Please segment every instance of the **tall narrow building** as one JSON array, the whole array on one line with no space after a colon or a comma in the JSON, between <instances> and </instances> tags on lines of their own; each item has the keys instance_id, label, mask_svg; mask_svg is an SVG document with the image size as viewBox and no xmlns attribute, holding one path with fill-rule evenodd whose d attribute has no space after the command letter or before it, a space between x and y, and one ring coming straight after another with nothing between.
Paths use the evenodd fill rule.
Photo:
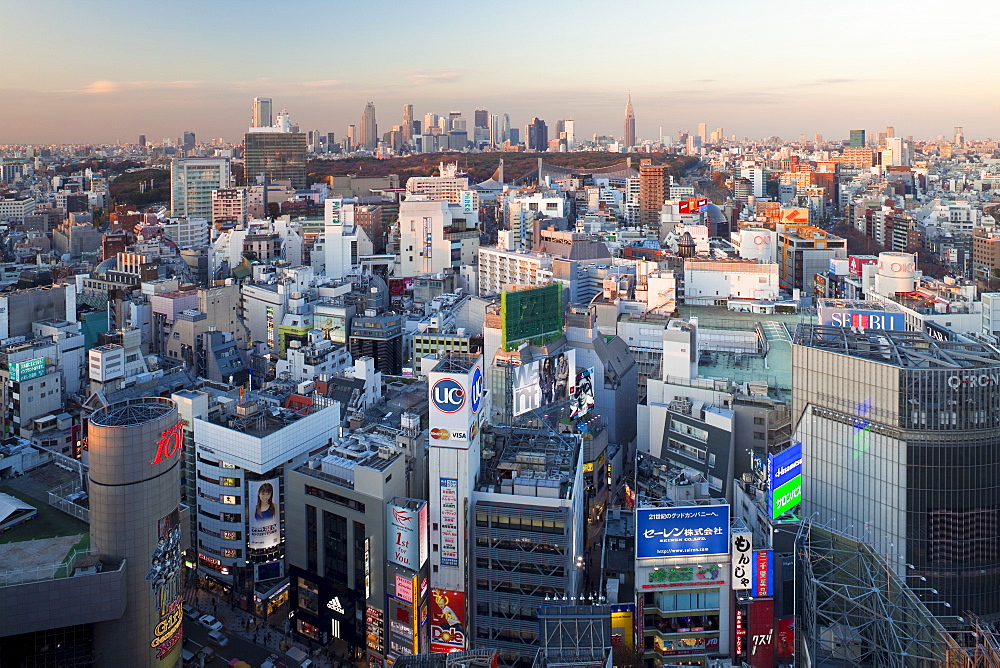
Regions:
<instances>
[{"instance_id":1,"label":"tall narrow building","mask_svg":"<svg viewBox=\"0 0 1000 668\"><path fill-rule=\"evenodd\" d=\"M625 111L624 124L624 141L627 151L631 149L636 144L635 125L635 119L630 94L629 94Z\"/></svg>"},{"instance_id":2,"label":"tall narrow building","mask_svg":"<svg viewBox=\"0 0 1000 668\"><path fill-rule=\"evenodd\" d=\"M273 124L272 113L272 98L256 97L253 100L252 118L251 127L269 127Z\"/></svg>"},{"instance_id":3,"label":"tall narrow building","mask_svg":"<svg viewBox=\"0 0 1000 668\"><path fill-rule=\"evenodd\" d=\"M402 130L402 140L405 145L410 146L412 145L413 135L413 104L403 104L403 114L401 132Z\"/></svg>"},{"instance_id":4,"label":"tall narrow building","mask_svg":"<svg viewBox=\"0 0 1000 668\"><path fill-rule=\"evenodd\" d=\"M360 125L360 146L370 150L375 148L377 144L377 128L375 114L375 107L374 102L369 101L366 106L362 115Z\"/></svg>"}]
</instances>

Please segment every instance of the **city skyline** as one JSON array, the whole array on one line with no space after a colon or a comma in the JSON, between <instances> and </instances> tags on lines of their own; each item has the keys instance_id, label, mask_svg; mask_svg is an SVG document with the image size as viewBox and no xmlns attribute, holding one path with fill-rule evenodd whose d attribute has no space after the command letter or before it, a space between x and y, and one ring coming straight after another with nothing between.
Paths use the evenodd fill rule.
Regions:
<instances>
[{"instance_id":1,"label":"city skyline","mask_svg":"<svg viewBox=\"0 0 1000 668\"><path fill-rule=\"evenodd\" d=\"M852 0L826 11L807 10L783 0L749 6L723 1L709 20L696 9L640 2L625 7L636 20L615 47L616 58L582 58L574 69L539 64L536 49L514 49L506 30L488 28L492 15L456 27L445 50L422 48L413 36L427 34L434 18L459 6L450 2L433 2L418 9L388 3L394 18L375 32L341 29L332 41L300 35L303 15L325 17L335 26L345 5L299 1L282 14L265 2L199 4L187 0L135 13L119 0L106 0L87 7L64 6L58 23L24 5L7 9L10 52L30 54L30 67L10 68L0 75L0 89L8 103L0 124L0 143L127 143L142 133L153 140L193 131L199 136L238 141L250 123L250 104L253 97L271 97L275 111L286 108L299 127L342 135L370 100L375 102L384 130L400 123L402 104L414 104L415 116L461 110L469 117L477 107L510 115L516 128L536 116L550 123L573 117L580 137L621 132L621 110L628 91L632 94L638 138L655 139L661 126L670 137L704 122L738 136L797 138L800 134L847 138L850 129L896 126L900 135L931 139L961 124L970 140L999 135L992 112L1000 98L981 75L1000 63L984 27L963 25L953 9L922 2L885 22L897 36L918 38L933 28L936 48L902 58L890 43L872 37L882 24L871 21L871 5ZM544 44L551 53L585 52L590 48L587 28L608 19L606 6L584 1L518 27L519 44ZM110 30L123 46L89 53L86 67L66 67L82 51L80 35L97 38ZM943 54L960 51L977 69L956 68ZM128 39L129 35L149 37L151 25L171 40ZM821 24L824 38L803 37L803 32ZM781 47L794 49L796 58L776 57ZM965 4L969 17L985 2ZM509 15L532 5L514 2ZM46 37L44 52L37 48L40 34Z\"/></svg>"}]
</instances>

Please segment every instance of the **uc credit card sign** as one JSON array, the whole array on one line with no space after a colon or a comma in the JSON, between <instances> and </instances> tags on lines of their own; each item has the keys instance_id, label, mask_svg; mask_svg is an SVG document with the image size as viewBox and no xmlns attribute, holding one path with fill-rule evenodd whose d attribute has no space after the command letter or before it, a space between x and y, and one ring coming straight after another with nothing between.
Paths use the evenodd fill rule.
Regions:
<instances>
[{"instance_id":1,"label":"uc credit card sign","mask_svg":"<svg viewBox=\"0 0 1000 668\"><path fill-rule=\"evenodd\" d=\"M730 507L726 505L645 508L637 510L636 555L638 559L698 555L728 554L729 550Z\"/></svg>"}]
</instances>

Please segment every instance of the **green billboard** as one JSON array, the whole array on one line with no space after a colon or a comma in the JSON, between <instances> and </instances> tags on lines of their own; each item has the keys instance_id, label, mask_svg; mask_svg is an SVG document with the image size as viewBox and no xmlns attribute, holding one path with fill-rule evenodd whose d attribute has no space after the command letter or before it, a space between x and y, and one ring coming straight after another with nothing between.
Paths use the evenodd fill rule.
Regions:
<instances>
[{"instance_id":1,"label":"green billboard","mask_svg":"<svg viewBox=\"0 0 1000 668\"><path fill-rule=\"evenodd\" d=\"M562 332L563 328L562 287L561 283L552 283L545 286L514 291L506 291L501 294L501 318L502 346L509 351L524 342Z\"/></svg>"},{"instance_id":2,"label":"green billboard","mask_svg":"<svg viewBox=\"0 0 1000 668\"><path fill-rule=\"evenodd\" d=\"M13 362L9 363L9 374L11 382L20 382L40 377L46 374L46 357L40 357L22 362Z\"/></svg>"}]
</instances>

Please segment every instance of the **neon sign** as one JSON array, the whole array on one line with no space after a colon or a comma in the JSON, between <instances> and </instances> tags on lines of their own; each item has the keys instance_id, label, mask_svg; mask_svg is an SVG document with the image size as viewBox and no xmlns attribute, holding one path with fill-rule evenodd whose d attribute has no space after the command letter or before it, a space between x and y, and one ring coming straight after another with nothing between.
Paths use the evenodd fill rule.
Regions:
<instances>
[{"instance_id":1,"label":"neon sign","mask_svg":"<svg viewBox=\"0 0 1000 668\"><path fill-rule=\"evenodd\" d=\"M182 450L183 446L183 421L178 421L175 425L161 434L161 438L157 442L157 448L154 460L149 463L153 465L171 457Z\"/></svg>"}]
</instances>

